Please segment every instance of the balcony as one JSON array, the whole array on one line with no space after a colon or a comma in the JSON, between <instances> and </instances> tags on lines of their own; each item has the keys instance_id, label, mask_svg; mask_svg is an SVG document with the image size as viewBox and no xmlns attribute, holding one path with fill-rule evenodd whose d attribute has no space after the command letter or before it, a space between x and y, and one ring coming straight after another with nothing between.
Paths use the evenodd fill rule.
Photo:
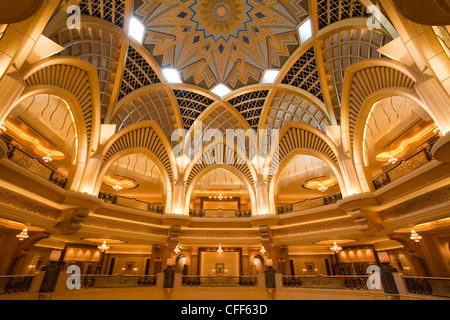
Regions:
<instances>
[{"instance_id":1,"label":"balcony","mask_svg":"<svg viewBox=\"0 0 450 320\"><path fill-rule=\"evenodd\" d=\"M278 207L278 213L279 215L291 213L318 207L330 205L338 203L339 201L343 199L342 194L338 194L330 195L322 197L310 199L306 199L306 200Z\"/></svg>"},{"instance_id":2,"label":"balcony","mask_svg":"<svg viewBox=\"0 0 450 320\"><path fill-rule=\"evenodd\" d=\"M137 209L152 213L160 214L164 214L164 207L159 204L151 203L139 200L133 198L129 198L107 193L99 192L98 198L104 202L104 203L113 204L126 207L131 208Z\"/></svg>"},{"instance_id":3,"label":"balcony","mask_svg":"<svg viewBox=\"0 0 450 320\"><path fill-rule=\"evenodd\" d=\"M222 218L248 218L252 217L252 211L250 210L245 210L237 209L239 210L229 209L190 209L189 214L190 217L202 217L217 218L215 217Z\"/></svg>"},{"instance_id":4,"label":"balcony","mask_svg":"<svg viewBox=\"0 0 450 320\"><path fill-rule=\"evenodd\" d=\"M433 160L433 158L430 151L431 151L432 146L429 146L407 159L402 161L397 165L393 168L384 173L372 181L376 190L378 190L385 186L386 186L404 176L425 165Z\"/></svg>"}]
</instances>

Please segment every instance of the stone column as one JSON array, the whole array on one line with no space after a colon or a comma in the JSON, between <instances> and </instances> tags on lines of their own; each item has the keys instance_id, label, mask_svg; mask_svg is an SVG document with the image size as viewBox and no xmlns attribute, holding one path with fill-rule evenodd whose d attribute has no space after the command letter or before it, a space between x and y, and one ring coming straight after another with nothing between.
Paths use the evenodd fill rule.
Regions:
<instances>
[{"instance_id":1,"label":"stone column","mask_svg":"<svg viewBox=\"0 0 450 320\"><path fill-rule=\"evenodd\" d=\"M5 120L8 115L12 110L16 104L20 96L25 88L25 83L23 79L17 72L13 72L5 75L0 79L0 88L2 88L2 93L0 96L0 124L2 124Z\"/></svg>"},{"instance_id":2,"label":"stone column","mask_svg":"<svg viewBox=\"0 0 450 320\"><path fill-rule=\"evenodd\" d=\"M188 215L190 213L188 212L184 212L186 187L184 181L178 181L175 185L173 192L172 205L172 214L180 214L180 215L184 214Z\"/></svg>"},{"instance_id":3,"label":"stone column","mask_svg":"<svg viewBox=\"0 0 450 320\"><path fill-rule=\"evenodd\" d=\"M405 18L397 9L391 0L381 0L381 3L399 34L402 41L420 72L424 72L428 68L432 69L434 76L438 79L437 83L444 88L448 95L450 93L450 79L448 76L450 68L450 61L446 53L437 38L433 30L430 26L421 25L413 22Z\"/></svg>"},{"instance_id":4,"label":"stone column","mask_svg":"<svg viewBox=\"0 0 450 320\"><path fill-rule=\"evenodd\" d=\"M447 248L443 248L440 244L437 237L433 234L421 234L422 238L420 242L420 246L422 250L425 259L433 277L439 277L450 278L450 268L448 259L443 251L444 250L450 250Z\"/></svg>"}]
</instances>

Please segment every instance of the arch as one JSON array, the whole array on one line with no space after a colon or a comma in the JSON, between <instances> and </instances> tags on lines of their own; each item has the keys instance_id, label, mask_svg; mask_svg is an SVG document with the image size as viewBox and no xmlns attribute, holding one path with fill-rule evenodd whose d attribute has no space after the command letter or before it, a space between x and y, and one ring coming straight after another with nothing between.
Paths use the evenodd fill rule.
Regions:
<instances>
[{"instance_id":1,"label":"arch","mask_svg":"<svg viewBox=\"0 0 450 320\"><path fill-rule=\"evenodd\" d=\"M157 168L162 178L163 185L164 189L165 203L165 213L171 213L172 195L172 185L169 174L166 172L164 164L160 161L156 155L147 148L138 148L129 148L116 153L105 161L102 164L96 177L95 185L93 194L96 195L99 193L101 186L103 178L113 164L120 159L128 155L135 154L142 154L149 158ZM164 196L163 201L164 203Z\"/></svg>"},{"instance_id":2,"label":"arch","mask_svg":"<svg viewBox=\"0 0 450 320\"><path fill-rule=\"evenodd\" d=\"M301 148L293 150L280 162L280 167L284 169L278 171L271 179L269 185L269 202L270 214L276 214L277 212L278 200L277 202L276 192L279 182L280 177L284 170L289 164L292 161L298 156L302 155L306 155L315 157L323 161L331 168L337 179L341 192L344 197L348 195L348 191L339 166L336 162L332 161L329 157L322 153L314 150Z\"/></svg>"},{"instance_id":3,"label":"arch","mask_svg":"<svg viewBox=\"0 0 450 320\"><path fill-rule=\"evenodd\" d=\"M76 165L69 170L69 182L67 186L70 190L79 191L79 189L82 177L89 155L88 137L89 133L81 107L76 96L62 88L39 85L25 88L20 98L11 110L11 111L19 104L29 98L42 94L50 94L66 101L74 117L77 131L78 146L76 162Z\"/></svg>"},{"instance_id":4,"label":"arch","mask_svg":"<svg viewBox=\"0 0 450 320\"><path fill-rule=\"evenodd\" d=\"M422 101L418 95L414 90L406 88L387 88L375 92L366 98L361 106L361 108L355 123L354 131L353 150L353 158L356 170L363 192L368 192L375 191L373 184L371 183L372 177L364 163L363 144L363 137L366 123L373 105L377 102L385 98L396 96L400 96L414 101L423 108L419 110L413 110L425 119L425 115L432 119L432 118L424 106Z\"/></svg>"},{"instance_id":5,"label":"arch","mask_svg":"<svg viewBox=\"0 0 450 320\"><path fill-rule=\"evenodd\" d=\"M191 181L187 186L186 193L185 202L184 213L189 212L189 209L192 193L198 181L207 174L217 169L223 169L228 171L234 174L242 181L246 188L249 194L251 203L252 212L256 212L256 192L254 189L254 187L243 173L234 167L230 165L224 164L218 164L206 167L197 172Z\"/></svg>"},{"instance_id":6,"label":"arch","mask_svg":"<svg viewBox=\"0 0 450 320\"><path fill-rule=\"evenodd\" d=\"M260 254L256 254L253 259L253 264L255 265L257 273L264 273L265 269L265 261L264 257Z\"/></svg>"},{"instance_id":7,"label":"arch","mask_svg":"<svg viewBox=\"0 0 450 320\"><path fill-rule=\"evenodd\" d=\"M351 154L355 128L357 119L366 98L382 89L395 88L399 90L403 88L409 89L413 89L418 78L418 74L402 63L385 58L376 58L361 61L350 66L347 70L344 79L344 84L342 97L341 126L342 136L344 151Z\"/></svg>"},{"instance_id":8,"label":"arch","mask_svg":"<svg viewBox=\"0 0 450 320\"><path fill-rule=\"evenodd\" d=\"M200 172L211 165L216 163L216 159L219 159L223 164L227 164L237 170L245 176L247 181L253 186L257 180L257 175L256 171L245 152L239 149L232 143L228 140L224 139L222 142L218 141L213 141L203 147L201 151L194 155L184 171L183 180L185 183L189 184L193 181L195 176ZM217 151L221 154L214 154L212 153ZM233 148L229 147L233 145Z\"/></svg>"},{"instance_id":9,"label":"arch","mask_svg":"<svg viewBox=\"0 0 450 320\"><path fill-rule=\"evenodd\" d=\"M99 154L100 158L104 163L116 154L127 149L140 148L144 148L156 156L163 165L171 181L178 180L178 171L175 165L176 162L169 141L155 121L145 121L130 126L117 133L106 142Z\"/></svg>"},{"instance_id":10,"label":"arch","mask_svg":"<svg viewBox=\"0 0 450 320\"><path fill-rule=\"evenodd\" d=\"M95 152L98 148L100 136L101 117L100 110L100 92L97 71L95 66L83 60L71 57L53 57L39 61L25 70L22 75L27 87L43 86L47 88L56 87L71 93L78 101L84 120L87 129L88 151L88 156Z\"/></svg>"},{"instance_id":11,"label":"arch","mask_svg":"<svg viewBox=\"0 0 450 320\"><path fill-rule=\"evenodd\" d=\"M309 103L308 108L305 109L301 107L301 104L297 106L299 111L300 108L306 113L309 111L305 110L311 107L309 106L313 106L317 109L316 112L322 113L323 117L327 122L327 125L331 125L331 119L327 109L325 105L322 101L312 94L300 88L295 87L290 85L281 84L276 86L269 98L270 103L267 103L262 113L260 122L259 129L263 130L269 127L279 129L284 126L287 122L294 121L304 122L299 119L299 115L295 114L291 114L290 118L286 119L279 119L283 122L277 128L273 125L271 126L267 125L270 118L270 113L273 108L274 102L279 93L291 94L302 99L303 101ZM314 118L317 125L317 129L325 132L325 128L322 129L320 125L322 121L319 123L312 113L311 115L309 123L303 122L310 125ZM285 110L285 111L290 107L286 107ZM274 118L274 115L271 116ZM280 110L280 108L276 110Z\"/></svg>"},{"instance_id":12,"label":"arch","mask_svg":"<svg viewBox=\"0 0 450 320\"><path fill-rule=\"evenodd\" d=\"M148 118L151 120L155 120L164 131L169 140L174 130L183 128L183 123L180 111L177 106L177 103L172 91L165 84L153 84L136 90L124 97L115 107L111 117L106 119L106 122L114 123L116 119L121 119L124 125L126 117L129 117L129 121L131 124L141 122L143 118ZM161 105L150 104L146 101L154 101L152 94L160 95L160 91L167 96L162 98L158 101ZM133 112L138 112L138 109L143 109L140 117L134 120L131 116ZM161 100L167 100L170 104L170 106L165 106ZM133 109L129 108L129 106L136 107ZM162 112L164 116L160 116ZM174 121L166 121L172 119ZM154 113L156 117L152 116Z\"/></svg>"},{"instance_id":13,"label":"arch","mask_svg":"<svg viewBox=\"0 0 450 320\"><path fill-rule=\"evenodd\" d=\"M269 168L268 176L273 176L278 170L280 164L293 150L300 149L308 149L319 152L329 158L332 162L337 163L339 158L341 157L341 152L333 141L325 134L319 130L306 124L295 122L288 122L281 130L277 138L279 142L279 145L272 145L268 156L265 162L265 168Z\"/></svg>"}]
</instances>

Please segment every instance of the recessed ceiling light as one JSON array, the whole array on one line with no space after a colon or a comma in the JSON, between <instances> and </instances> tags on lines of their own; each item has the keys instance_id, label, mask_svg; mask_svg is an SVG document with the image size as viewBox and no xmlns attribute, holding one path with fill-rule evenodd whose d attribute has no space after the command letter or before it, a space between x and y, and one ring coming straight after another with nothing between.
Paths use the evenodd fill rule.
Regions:
<instances>
[{"instance_id":1,"label":"recessed ceiling light","mask_svg":"<svg viewBox=\"0 0 450 320\"><path fill-rule=\"evenodd\" d=\"M170 83L182 83L181 77L176 69L168 68L163 68L162 71L166 80Z\"/></svg>"},{"instance_id":2,"label":"recessed ceiling light","mask_svg":"<svg viewBox=\"0 0 450 320\"><path fill-rule=\"evenodd\" d=\"M279 70L266 70L264 74L263 78L261 82L262 84L273 83L275 82L280 72Z\"/></svg>"},{"instance_id":3,"label":"recessed ceiling light","mask_svg":"<svg viewBox=\"0 0 450 320\"><path fill-rule=\"evenodd\" d=\"M129 36L132 38L136 40L140 43L142 44L144 36L145 30L145 26L135 17L130 18Z\"/></svg>"},{"instance_id":4,"label":"recessed ceiling light","mask_svg":"<svg viewBox=\"0 0 450 320\"><path fill-rule=\"evenodd\" d=\"M223 84L219 84L211 90L211 92L217 95L222 98L223 97L231 92L231 91L228 87Z\"/></svg>"},{"instance_id":5,"label":"recessed ceiling light","mask_svg":"<svg viewBox=\"0 0 450 320\"><path fill-rule=\"evenodd\" d=\"M312 37L312 24L310 19L309 19L305 21L300 26L298 30L299 30L299 32L300 40L302 44Z\"/></svg>"}]
</instances>

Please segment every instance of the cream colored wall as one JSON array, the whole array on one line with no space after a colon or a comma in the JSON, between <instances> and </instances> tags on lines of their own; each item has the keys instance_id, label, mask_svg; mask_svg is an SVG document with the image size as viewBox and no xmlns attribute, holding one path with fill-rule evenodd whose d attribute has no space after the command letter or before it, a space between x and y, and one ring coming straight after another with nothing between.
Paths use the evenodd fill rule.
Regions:
<instances>
[{"instance_id":1,"label":"cream colored wall","mask_svg":"<svg viewBox=\"0 0 450 320\"><path fill-rule=\"evenodd\" d=\"M202 252L200 259L200 275L210 276L213 275L212 270L216 268L216 263L223 263L225 267L228 271L227 276L240 276L239 257L239 252L225 252L221 254L214 252Z\"/></svg>"},{"instance_id":2,"label":"cream colored wall","mask_svg":"<svg viewBox=\"0 0 450 320\"><path fill-rule=\"evenodd\" d=\"M406 276L412 276L417 275L417 272L413 263L410 255L406 250L402 249L392 249L394 250L389 250L387 251L389 255L390 261L390 265L395 268L397 269L397 265L395 261L397 259L401 259L403 263L404 267L408 267L411 269L402 273Z\"/></svg>"},{"instance_id":3,"label":"cream colored wall","mask_svg":"<svg viewBox=\"0 0 450 320\"><path fill-rule=\"evenodd\" d=\"M329 259L330 263L330 269L331 267L332 262L329 255L316 255L294 256L290 255L290 260L294 260L294 264L295 272L296 275L303 275L306 273L302 270L306 268L306 263L314 263L315 268L318 269L318 274L327 275L327 271L325 263L325 259ZM287 268L287 272L289 273L290 268Z\"/></svg>"},{"instance_id":4,"label":"cream colored wall","mask_svg":"<svg viewBox=\"0 0 450 320\"><path fill-rule=\"evenodd\" d=\"M134 273L137 275L143 275L145 272L145 267L146 259L151 258L150 254L149 256L140 255L122 255L112 254L107 261L107 265L105 266L104 273L108 273L111 258L116 258L112 275L118 274L122 274L122 268L125 268L127 262L134 262L134 267L139 269Z\"/></svg>"},{"instance_id":5,"label":"cream colored wall","mask_svg":"<svg viewBox=\"0 0 450 320\"><path fill-rule=\"evenodd\" d=\"M53 249L49 248L41 247L34 247L30 252L28 255L26 255L18 261L18 263L16 267L16 274L25 275L30 274L31 269L28 267L35 264L37 259L39 258L43 258L44 259L42 264L41 267L48 265L49 261L48 261L50 254Z\"/></svg>"}]
</instances>

